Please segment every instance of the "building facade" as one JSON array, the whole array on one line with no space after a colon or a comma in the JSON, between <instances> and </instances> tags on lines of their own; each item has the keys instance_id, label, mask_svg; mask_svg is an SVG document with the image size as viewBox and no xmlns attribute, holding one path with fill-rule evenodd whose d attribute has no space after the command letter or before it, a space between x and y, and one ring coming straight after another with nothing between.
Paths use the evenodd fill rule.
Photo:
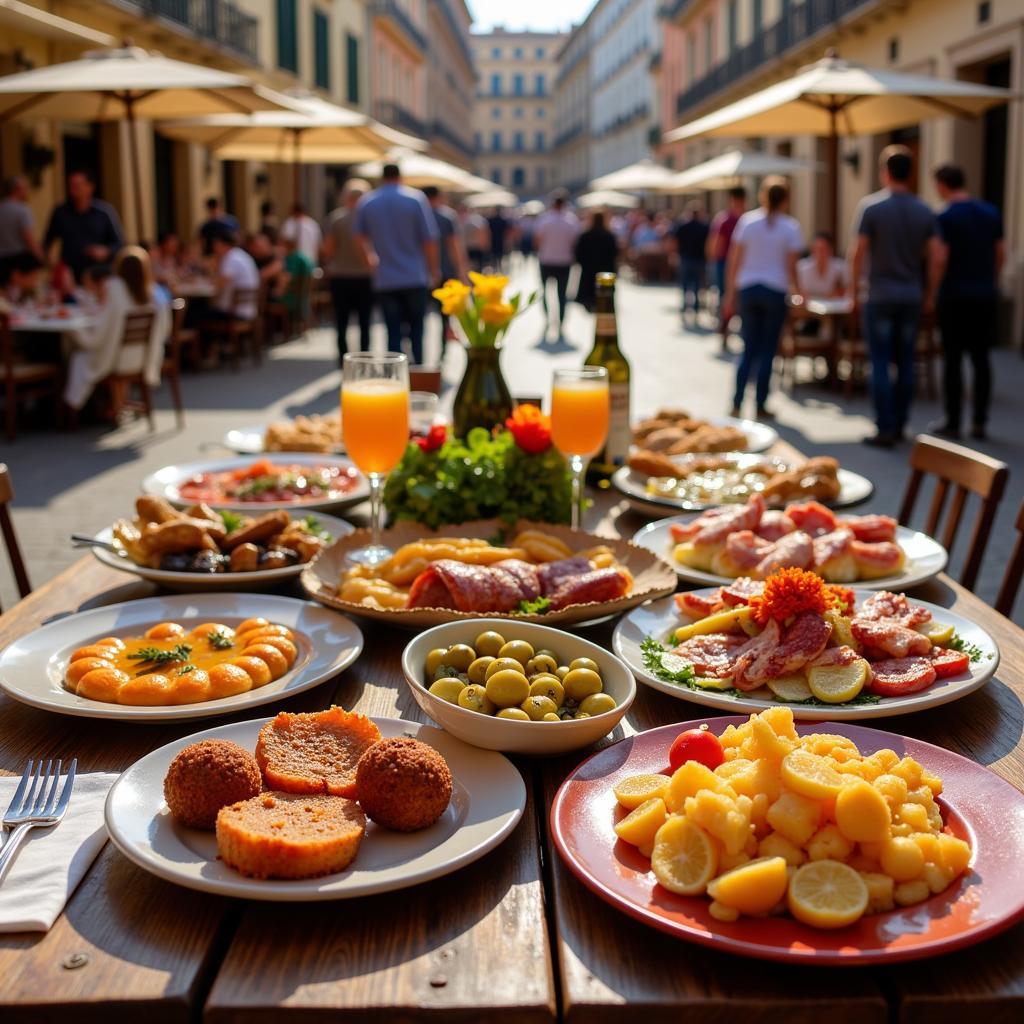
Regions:
<instances>
[{"instance_id":1,"label":"building facade","mask_svg":"<svg viewBox=\"0 0 1024 1024\"><path fill-rule=\"evenodd\" d=\"M464 0L428 0L428 23L429 57L427 77L427 118L425 138L430 142L431 154L466 168L472 167L475 158L473 120L477 78L470 38L471 14Z\"/></svg>"},{"instance_id":2,"label":"building facade","mask_svg":"<svg viewBox=\"0 0 1024 1024\"><path fill-rule=\"evenodd\" d=\"M556 57L566 37L563 33L511 32L499 27L488 33L475 34L472 39L478 78L474 124L477 173L522 196L541 196L558 184L553 143L556 136L554 86L558 67Z\"/></svg>"},{"instance_id":3,"label":"building facade","mask_svg":"<svg viewBox=\"0 0 1024 1024\"><path fill-rule=\"evenodd\" d=\"M663 8L664 48L661 73L662 129L668 131L785 77L833 47L847 60L884 68L966 80L1009 88L1018 98L978 119L933 118L884 135L841 139L838 220L841 246L849 242L857 201L878 187L876 167L879 151L892 141L906 144L917 154L919 194L930 204L939 204L929 170L946 161L963 165L972 191L996 204L1003 211L1008 249L1001 288L1007 300L1001 335L1018 347L1024 344L1024 177L1020 173L1024 128L1024 0L790 0L676 0ZM682 169L738 144L821 162L827 159L825 141L796 133L788 138L692 140L661 148L663 158ZM808 233L831 222L827 188L812 171L793 176L793 211Z\"/></svg>"},{"instance_id":4,"label":"building facade","mask_svg":"<svg viewBox=\"0 0 1024 1024\"><path fill-rule=\"evenodd\" d=\"M591 36L589 23L585 21L573 29L557 54L558 69L555 80L555 132L553 145L557 180L562 186L573 192L583 191L593 175L591 171L592 145L590 81Z\"/></svg>"}]
</instances>

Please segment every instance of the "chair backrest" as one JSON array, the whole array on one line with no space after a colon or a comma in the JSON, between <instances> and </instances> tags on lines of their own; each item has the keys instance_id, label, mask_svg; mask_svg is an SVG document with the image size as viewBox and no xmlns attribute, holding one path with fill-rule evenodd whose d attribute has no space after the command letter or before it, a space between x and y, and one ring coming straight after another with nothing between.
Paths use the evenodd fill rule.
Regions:
<instances>
[{"instance_id":1,"label":"chair backrest","mask_svg":"<svg viewBox=\"0 0 1024 1024\"><path fill-rule=\"evenodd\" d=\"M1005 572L995 604L995 609L1007 617L1011 614L1024 572L1024 501L1022 501L1016 518L1015 527L1018 533L1012 556Z\"/></svg>"},{"instance_id":2,"label":"chair backrest","mask_svg":"<svg viewBox=\"0 0 1024 1024\"><path fill-rule=\"evenodd\" d=\"M260 296L258 287L253 289L234 289L231 301L232 315L239 319L247 320L251 318L246 316L242 316L239 311L245 309L258 310L259 306Z\"/></svg>"},{"instance_id":3,"label":"chair backrest","mask_svg":"<svg viewBox=\"0 0 1024 1024\"><path fill-rule=\"evenodd\" d=\"M960 579L963 586L973 590L998 506L1004 492L1009 470L1005 463L963 446L928 435L921 435L916 438L910 457L911 475L905 491L899 517L900 525L908 526L925 476L934 476L936 481L924 529L929 535L937 535L945 512L945 527L939 540L948 550L952 548L962 521L968 497L974 493L981 501ZM951 491L953 496L948 512L945 507Z\"/></svg>"},{"instance_id":4,"label":"chair backrest","mask_svg":"<svg viewBox=\"0 0 1024 1024\"><path fill-rule=\"evenodd\" d=\"M134 345L141 345L148 346L156 312L150 309L126 313L121 342L122 348Z\"/></svg>"},{"instance_id":5,"label":"chair backrest","mask_svg":"<svg viewBox=\"0 0 1024 1024\"><path fill-rule=\"evenodd\" d=\"M14 496L9 472L6 464L0 463L0 532L3 536L19 593L23 598L32 592L26 569L15 534L9 508Z\"/></svg>"},{"instance_id":6,"label":"chair backrest","mask_svg":"<svg viewBox=\"0 0 1024 1024\"><path fill-rule=\"evenodd\" d=\"M13 378L15 358L14 347L9 318L6 313L0 313L0 369L4 379Z\"/></svg>"}]
</instances>

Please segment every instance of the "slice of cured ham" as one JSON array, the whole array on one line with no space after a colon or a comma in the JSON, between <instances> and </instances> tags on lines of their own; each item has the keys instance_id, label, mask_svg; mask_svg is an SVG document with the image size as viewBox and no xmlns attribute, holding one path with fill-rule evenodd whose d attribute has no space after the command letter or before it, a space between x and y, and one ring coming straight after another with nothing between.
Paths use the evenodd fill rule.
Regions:
<instances>
[{"instance_id":1,"label":"slice of cured ham","mask_svg":"<svg viewBox=\"0 0 1024 1024\"><path fill-rule=\"evenodd\" d=\"M857 540L865 542L896 541L897 520L889 516L875 514L859 515L852 515L843 517L839 520L840 524L850 530Z\"/></svg>"},{"instance_id":2,"label":"slice of cured ham","mask_svg":"<svg viewBox=\"0 0 1024 1024\"><path fill-rule=\"evenodd\" d=\"M736 660L733 673L733 683L736 688L747 691L755 689L767 682L800 670L824 651L832 630L831 623L812 612L801 612L785 630L774 620L769 620L765 628Z\"/></svg>"},{"instance_id":3,"label":"slice of cured ham","mask_svg":"<svg viewBox=\"0 0 1024 1024\"><path fill-rule=\"evenodd\" d=\"M737 658L752 641L747 637L720 633L713 633L693 637L676 647L672 653L688 661L692 666L697 676L725 679L731 676Z\"/></svg>"},{"instance_id":4,"label":"slice of cured ham","mask_svg":"<svg viewBox=\"0 0 1024 1024\"><path fill-rule=\"evenodd\" d=\"M801 529L776 541L756 565L751 575L763 579L778 569L786 567L808 568L813 564L814 554L812 537Z\"/></svg>"}]
</instances>

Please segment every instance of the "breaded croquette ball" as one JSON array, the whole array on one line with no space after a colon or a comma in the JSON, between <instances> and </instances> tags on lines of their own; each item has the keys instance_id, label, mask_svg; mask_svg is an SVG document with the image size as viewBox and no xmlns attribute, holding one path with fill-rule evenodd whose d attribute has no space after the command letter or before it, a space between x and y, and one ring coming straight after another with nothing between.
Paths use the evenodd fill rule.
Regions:
<instances>
[{"instance_id":1,"label":"breaded croquette ball","mask_svg":"<svg viewBox=\"0 0 1024 1024\"><path fill-rule=\"evenodd\" d=\"M416 831L433 825L447 808L452 794L452 777L448 765L440 753L425 743L409 737L394 737L380 740L364 752L357 765L355 789L360 803L369 818L379 825L398 831Z\"/></svg>"},{"instance_id":2,"label":"breaded croquette ball","mask_svg":"<svg viewBox=\"0 0 1024 1024\"><path fill-rule=\"evenodd\" d=\"M213 829L219 811L222 807L252 798L261 792L263 781L254 755L232 741L209 739L191 744L182 749L171 762L164 780L164 796L171 814L181 824L194 828Z\"/></svg>"}]
</instances>

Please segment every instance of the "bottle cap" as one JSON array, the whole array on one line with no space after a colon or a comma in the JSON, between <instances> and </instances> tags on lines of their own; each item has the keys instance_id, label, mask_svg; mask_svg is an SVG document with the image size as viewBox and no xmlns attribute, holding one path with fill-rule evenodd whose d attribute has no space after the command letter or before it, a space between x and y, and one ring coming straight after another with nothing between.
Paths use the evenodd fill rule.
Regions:
<instances>
[{"instance_id":1,"label":"bottle cap","mask_svg":"<svg viewBox=\"0 0 1024 1024\"><path fill-rule=\"evenodd\" d=\"M614 286L616 279L616 274L613 272L601 272L596 275L596 283L598 287L605 286L605 287Z\"/></svg>"}]
</instances>

